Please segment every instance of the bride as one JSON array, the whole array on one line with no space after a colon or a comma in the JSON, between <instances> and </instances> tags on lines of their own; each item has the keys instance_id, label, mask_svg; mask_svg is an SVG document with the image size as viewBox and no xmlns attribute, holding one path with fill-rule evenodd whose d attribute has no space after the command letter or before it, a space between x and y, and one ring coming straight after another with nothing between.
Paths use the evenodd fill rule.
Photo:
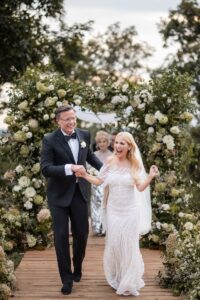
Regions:
<instances>
[{"instance_id":1,"label":"bride","mask_svg":"<svg viewBox=\"0 0 200 300\"><path fill-rule=\"evenodd\" d=\"M109 193L106 208L106 238L104 256L104 270L107 281L111 287L115 289L118 295L131 295L138 296L140 288L144 286L143 276L144 270L144 265L141 253L139 247L139 235L150 230L150 221L151 209L148 205L149 197L144 195L143 192L149 185L153 178L159 174L157 166L151 166L149 174L144 179L144 169L141 157L137 146L131 134L127 132L119 132L116 137L114 147L114 154L109 157L101 169L97 178L87 173L83 174L77 172L76 175L84 178L91 183L95 185L109 186Z\"/></svg>"}]
</instances>

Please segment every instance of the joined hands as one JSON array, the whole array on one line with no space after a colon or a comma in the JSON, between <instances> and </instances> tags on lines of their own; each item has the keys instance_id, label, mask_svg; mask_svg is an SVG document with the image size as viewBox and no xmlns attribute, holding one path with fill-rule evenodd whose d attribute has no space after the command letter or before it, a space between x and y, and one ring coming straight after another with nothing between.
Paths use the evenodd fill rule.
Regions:
<instances>
[{"instance_id":1,"label":"joined hands","mask_svg":"<svg viewBox=\"0 0 200 300\"><path fill-rule=\"evenodd\" d=\"M76 177L84 177L86 173L86 170L84 166L82 165L73 165L72 164L71 169L75 174Z\"/></svg>"}]
</instances>

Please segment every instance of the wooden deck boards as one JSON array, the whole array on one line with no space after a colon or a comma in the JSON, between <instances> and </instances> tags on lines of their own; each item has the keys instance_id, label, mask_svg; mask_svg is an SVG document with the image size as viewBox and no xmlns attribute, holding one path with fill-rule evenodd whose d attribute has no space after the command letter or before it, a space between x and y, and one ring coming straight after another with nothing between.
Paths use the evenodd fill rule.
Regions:
<instances>
[{"instance_id":1,"label":"wooden deck boards","mask_svg":"<svg viewBox=\"0 0 200 300\"><path fill-rule=\"evenodd\" d=\"M104 238L90 236L87 247L87 252L83 268L83 276L80 283L74 283L72 294L65 296L60 293L61 284L58 272L54 248L43 251L28 251L21 262L16 271L18 286L14 296L14 300L56 300L65 298L69 300L83 299L84 300L120 300L134 298L130 296L120 296L116 295L114 290L107 285L104 275L102 261L104 245ZM156 250L142 249L142 253L145 264L145 274L144 278L146 285L141 291L141 295L136 298L139 300L169 300L182 299L179 297L173 297L169 290L163 289L159 286L156 277L158 270L162 268L162 260L160 256L160 252Z\"/></svg>"}]
</instances>

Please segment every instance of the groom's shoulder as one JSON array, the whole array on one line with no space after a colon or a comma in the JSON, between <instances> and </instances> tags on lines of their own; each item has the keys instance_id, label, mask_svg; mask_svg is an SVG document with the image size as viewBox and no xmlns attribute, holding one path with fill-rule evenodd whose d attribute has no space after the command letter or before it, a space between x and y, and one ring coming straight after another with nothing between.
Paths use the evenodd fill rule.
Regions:
<instances>
[{"instance_id":1,"label":"groom's shoulder","mask_svg":"<svg viewBox=\"0 0 200 300\"><path fill-rule=\"evenodd\" d=\"M90 136L90 132L88 130L77 128L76 130L83 135L88 136Z\"/></svg>"},{"instance_id":2,"label":"groom's shoulder","mask_svg":"<svg viewBox=\"0 0 200 300\"><path fill-rule=\"evenodd\" d=\"M58 134L58 130L59 129L55 130L52 132L45 133L44 138L45 139L49 141L54 140L54 139Z\"/></svg>"}]
</instances>

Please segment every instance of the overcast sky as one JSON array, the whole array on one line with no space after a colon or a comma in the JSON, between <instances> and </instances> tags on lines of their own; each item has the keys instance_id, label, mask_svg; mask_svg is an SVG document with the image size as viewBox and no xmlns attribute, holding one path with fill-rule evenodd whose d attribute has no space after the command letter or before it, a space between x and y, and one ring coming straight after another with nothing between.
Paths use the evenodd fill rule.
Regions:
<instances>
[{"instance_id":1,"label":"overcast sky","mask_svg":"<svg viewBox=\"0 0 200 300\"><path fill-rule=\"evenodd\" d=\"M174 51L175 48L168 49L163 49L163 45L161 36L158 32L157 23L160 21L161 17L164 18L168 16L169 9L176 9L181 0L65 0L65 5L66 15L65 20L70 25L74 23L86 22L93 19L95 23L94 27L96 32L104 32L108 26L119 21L123 29L124 28L133 25L135 26L138 33L139 40L147 42L156 49L155 53L149 62L151 67L156 67L162 64L165 57L169 52Z\"/></svg>"}]
</instances>

